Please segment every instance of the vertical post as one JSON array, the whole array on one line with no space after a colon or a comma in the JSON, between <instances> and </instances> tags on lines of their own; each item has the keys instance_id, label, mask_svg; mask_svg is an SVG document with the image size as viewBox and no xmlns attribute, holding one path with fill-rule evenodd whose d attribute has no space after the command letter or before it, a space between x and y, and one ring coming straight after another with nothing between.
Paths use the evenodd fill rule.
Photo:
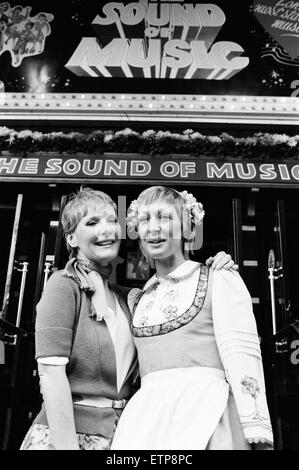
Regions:
<instances>
[{"instance_id":1,"label":"vertical post","mask_svg":"<svg viewBox=\"0 0 299 470\"><path fill-rule=\"evenodd\" d=\"M272 323L273 335L275 335L277 331L276 322L276 318L275 297L275 293L274 284L275 278L274 274L275 264L275 258L274 251L270 249L268 257L268 270L269 274L268 278L270 282L270 289L271 303L272 319Z\"/></svg>"},{"instance_id":2,"label":"vertical post","mask_svg":"<svg viewBox=\"0 0 299 470\"><path fill-rule=\"evenodd\" d=\"M279 382L282 380L280 375L281 371L278 367L276 355L279 351L278 350L279 343L275 341L273 346L272 353L272 366L274 383L273 400L274 412L276 427L275 426L276 436L276 446L279 451L283 448L282 421L279 409L278 402L280 396L279 389ZM268 255L268 270L269 274L268 278L270 282L271 307L272 315L272 321L273 337L277 332L276 310L275 299L275 280L283 277L283 273L276 275L274 274L278 272L282 269L281 267L277 269L275 267L275 255L273 250L271 249ZM284 366L283 368L284 374L282 378L286 378L286 371ZM280 345L285 344L283 339Z\"/></svg>"},{"instance_id":3,"label":"vertical post","mask_svg":"<svg viewBox=\"0 0 299 470\"><path fill-rule=\"evenodd\" d=\"M39 300L41 292L41 287L43 271L43 267L45 254L46 240L46 236L45 232L42 232L41 237L39 253L37 276L35 287L34 299L34 303L33 308L34 308L33 317L33 323L35 320L35 307Z\"/></svg>"},{"instance_id":4,"label":"vertical post","mask_svg":"<svg viewBox=\"0 0 299 470\"><path fill-rule=\"evenodd\" d=\"M239 269L241 276L243 271L243 260L242 237L242 204L240 198L233 198L232 201L233 228L234 246L234 256L235 262L239 265Z\"/></svg>"},{"instance_id":5,"label":"vertical post","mask_svg":"<svg viewBox=\"0 0 299 470\"><path fill-rule=\"evenodd\" d=\"M280 267L283 272L282 281L282 297L283 301L282 316L282 321L280 326L279 324L279 328L286 328L291 321L289 310L290 299L290 295L288 277L287 254L287 238L286 233L285 210L285 205L284 200L277 200L277 214L278 238L279 248L281 259L281 263Z\"/></svg>"},{"instance_id":6,"label":"vertical post","mask_svg":"<svg viewBox=\"0 0 299 470\"><path fill-rule=\"evenodd\" d=\"M44 291L45 287L49 277L50 273L51 273L52 263L48 262L45 262L44 276L43 287L42 291Z\"/></svg>"},{"instance_id":7,"label":"vertical post","mask_svg":"<svg viewBox=\"0 0 299 470\"><path fill-rule=\"evenodd\" d=\"M5 346L4 342L0 340L0 365L4 365L5 363Z\"/></svg>"},{"instance_id":8,"label":"vertical post","mask_svg":"<svg viewBox=\"0 0 299 470\"><path fill-rule=\"evenodd\" d=\"M12 236L7 273L5 287L3 299L2 312L0 313L0 317L4 320L6 319L9 302L12 275L14 267L14 261L19 228L22 207L23 201L23 194L18 194L14 220Z\"/></svg>"},{"instance_id":9,"label":"vertical post","mask_svg":"<svg viewBox=\"0 0 299 470\"><path fill-rule=\"evenodd\" d=\"M63 239L63 231L61 223L61 219L63 210L67 202L67 195L62 195L61 198L59 216L59 222L56 236L55 247L54 268L54 269L58 269L62 266L60 266L61 262L61 251Z\"/></svg>"},{"instance_id":10,"label":"vertical post","mask_svg":"<svg viewBox=\"0 0 299 470\"><path fill-rule=\"evenodd\" d=\"M27 262L23 262L22 265L23 266L21 271L22 273L21 281L21 285L20 289L18 306L16 323L16 327L19 328L21 320L21 316L23 304L24 295L26 279L28 270L28 267L29 263Z\"/></svg>"}]
</instances>

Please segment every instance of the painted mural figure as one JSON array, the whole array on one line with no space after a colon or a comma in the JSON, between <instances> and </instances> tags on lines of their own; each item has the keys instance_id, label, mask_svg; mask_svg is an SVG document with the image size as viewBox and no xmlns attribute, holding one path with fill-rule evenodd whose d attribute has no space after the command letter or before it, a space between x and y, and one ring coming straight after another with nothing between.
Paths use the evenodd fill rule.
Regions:
<instances>
[{"instance_id":1,"label":"painted mural figure","mask_svg":"<svg viewBox=\"0 0 299 470\"><path fill-rule=\"evenodd\" d=\"M18 67L24 58L42 53L44 49L46 37L51 34L51 28L49 24L55 16L49 13L41 12L34 16L30 16L32 8L29 6L24 7L19 5L12 8L8 2L2 2L0 5L0 55L6 51L10 52L12 59L12 66Z\"/></svg>"},{"instance_id":2,"label":"painted mural figure","mask_svg":"<svg viewBox=\"0 0 299 470\"><path fill-rule=\"evenodd\" d=\"M34 29L36 32L36 44L40 47L35 51L38 52L42 52L43 50L45 38L50 35L51 31L51 28L48 21L52 21L53 17L53 15L48 15L44 13L40 13L37 17L35 21L35 24Z\"/></svg>"},{"instance_id":3,"label":"painted mural figure","mask_svg":"<svg viewBox=\"0 0 299 470\"><path fill-rule=\"evenodd\" d=\"M2 19L4 17L8 18L8 13L10 9L10 4L7 2L4 2L0 3L0 16L1 14L0 18Z\"/></svg>"},{"instance_id":4,"label":"painted mural figure","mask_svg":"<svg viewBox=\"0 0 299 470\"><path fill-rule=\"evenodd\" d=\"M14 65L19 65L21 62L21 56L22 56L29 53L29 47L30 43L33 44L35 43L35 35L34 35L32 30L34 26L34 22L27 22L25 25L25 29L19 34L16 36L17 40L13 48L14 57L14 61L16 61L11 64Z\"/></svg>"},{"instance_id":5,"label":"painted mural figure","mask_svg":"<svg viewBox=\"0 0 299 470\"><path fill-rule=\"evenodd\" d=\"M10 39L17 39L18 37L18 28L17 26L23 21L27 20L29 16L31 9L31 7L26 7L25 9L25 13L21 14L23 10L23 7L19 6L17 6L11 10L10 16L7 17L8 21L7 22L7 26L5 31L6 39L5 44L8 44ZM16 41L12 41L12 47L14 46Z\"/></svg>"},{"instance_id":6,"label":"painted mural figure","mask_svg":"<svg viewBox=\"0 0 299 470\"><path fill-rule=\"evenodd\" d=\"M6 31L7 19L3 16L1 16L0 19L0 55L3 48L5 39L4 34L5 29Z\"/></svg>"},{"instance_id":7,"label":"painted mural figure","mask_svg":"<svg viewBox=\"0 0 299 470\"><path fill-rule=\"evenodd\" d=\"M13 24L17 24L28 19L29 16L31 11L31 7L29 6L28 6L24 8L21 6L17 6L13 8L12 12L11 21ZM21 13L25 12L24 13L24 14Z\"/></svg>"}]
</instances>

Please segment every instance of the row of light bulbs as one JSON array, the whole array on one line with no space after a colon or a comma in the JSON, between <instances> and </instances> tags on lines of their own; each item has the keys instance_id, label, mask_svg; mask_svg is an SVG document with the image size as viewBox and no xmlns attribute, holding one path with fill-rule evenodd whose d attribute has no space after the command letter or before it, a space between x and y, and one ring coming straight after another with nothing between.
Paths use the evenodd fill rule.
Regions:
<instances>
[{"instance_id":1,"label":"row of light bulbs","mask_svg":"<svg viewBox=\"0 0 299 470\"><path fill-rule=\"evenodd\" d=\"M89 108L123 110L129 109L134 110L139 109L144 111L148 110L157 111L161 110L188 111L220 112L233 113L254 113L258 112L267 113L299 113L299 106L298 99L290 97L267 97L232 95L147 95L136 94L132 95L128 94L82 94L22 93L0 93L0 115L1 109L16 108L58 108L65 109L67 108L80 110ZM122 104L123 100L127 103Z\"/></svg>"},{"instance_id":2,"label":"row of light bulbs","mask_svg":"<svg viewBox=\"0 0 299 470\"><path fill-rule=\"evenodd\" d=\"M78 100L82 99L103 100L119 100L146 101L150 100L155 101L163 100L178 101L216 101L229 102L233 101L238 102L260 102L283 103L287 101L296 102L298 99L290 97L266 97L252 96L230 95L172 95L129 95L121 94L123 95L113 94L114 95L106 94L65 94L25 93L21 94L9 93L2 93L3 96L9 99L16 99L20 100L27 99L58 99L63 100L67 99Z\"/></svg>"},{"instance_id":3,"label":"row of light bulbs","mask_svg":"<svg viewBox=\"0 0 299 470\"><path fill-rule=\"evenodd\" d=\"M223 110L228 111L239 110L248 112L253 111L290 112L299 112L299 106L286 107L282 107L278 105L274 106L272 105L265 106L265 104L260 104L243 106L231 104L223 105L212 105L208 103L204 104L195 104L191 103L187 105L178 105L176 106L172 103L159 105L152 103L143 104L139 103L131 104L124 106L118 103L106 102L108 103L103 104L99 102L90 102L84 105L79 102L75 103L67 101L62 104L59 102L48 102L40 103L40 101L34 102L15 102L5 101L2 106L0 100L0 113L1 111L1 107L9 108L14 107L40 107L45 108L62 107L85 108L112 108L119 109L135 108L147 109L145 108L154 109L179 109L183 110L192 109Z\"/></svg>"}]
</instances>

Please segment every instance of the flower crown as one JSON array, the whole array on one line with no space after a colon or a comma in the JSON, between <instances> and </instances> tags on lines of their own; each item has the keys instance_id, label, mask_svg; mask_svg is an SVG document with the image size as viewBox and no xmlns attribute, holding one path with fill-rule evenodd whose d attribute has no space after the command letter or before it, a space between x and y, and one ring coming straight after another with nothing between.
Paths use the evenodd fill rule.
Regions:
<instances>
[{"instance_id":1,"label":"flower crown","mask_svg":"<svg viewBox=\"0 0 299 470\"><path fill-rule=\"evenodd\" d=\"M181 192L176 191L181 197L185 202L184 207L188 214L191 221L194 225L199 225L201 224L205 214L205 212L201 203L197 201L193 194L189 193L185 190ZM134 230L138 224L138 205L139 205L137 200L133 200L130 205L128 211L128 215L126 219L127 225L130 230Z\"/></svg>"},{"instance_id":2,"label":"flower crown","mask_svg":"<svg viewBox=\"0 0 299 470\"><path fill-rule=\"evenodd\" d=\"M196 225L200 225L201 224L205 214L202 203L198 202L194 196L192 195L194 194L189 193L185 190L181 192L179 192L179 193L181 197L185 200L185 204L184 206L187 211L188 212L192 222Z\"/></svg>"}]
</instances>

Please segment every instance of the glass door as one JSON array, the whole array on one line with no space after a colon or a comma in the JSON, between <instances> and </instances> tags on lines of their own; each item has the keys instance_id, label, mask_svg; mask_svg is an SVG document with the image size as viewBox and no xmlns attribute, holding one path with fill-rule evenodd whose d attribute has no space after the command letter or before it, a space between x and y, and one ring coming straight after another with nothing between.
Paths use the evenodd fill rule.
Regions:
<instances>
[{"instance_id":1,"label":"glass door","mask_svg":"<svg viewBox=\"0 0 299 470\"><path fill-rule=\"evenodd\" d=\"M299 398L299 386L298 361L295 360L294 349L299 346L299 337L296 325L298 288L296 284L296 268L299 255L297 244L299 229L299 219L298 212L296 207L299 201L296 191L262 189L258 192L256 201L257 255L259 265L260 299L260 326L262 333L262 348L267 379L268 389L277 449L299 449L299 415L296 411Z\"/></svg>"},{"instance_id":2,"label":"glass door","mask_svg":"<svg viewBox=\"0 0 299 470\"><path fill-rule=\"evenodd\" d=\"M298 244L299 226L299 193L294 190L279 190L259 188L242 188L232 199L232 206L234 237L233 255L240 267L240 272L250 292L260 340L265 374L268 402L272 419L277 449L299 449L299 415L297 411L299 398L299 295L297 269L299 265L299 248Z\"/></svg>"},{"instance_id":3,"label":"glass door","mask_svg":"<svg viewBox=\"0 0 299 470\"><path fill-rule=\"evenodd\" d=\"M0 198L0 222L2 229L1 271L0 282L1 294L0 333L0 391L1 395L0 422L0 448L17 450L36 412L40 406L40 399L36 367L34 356L34 334L35 306L39 299L46 281L56 263L58 268L61 253L60 246L62 241L60 233L59 216L64 197L57 193L56 187L51 188L47 185L22 185L2 184L3 191Z\"/></svg>"}]
</instances>

